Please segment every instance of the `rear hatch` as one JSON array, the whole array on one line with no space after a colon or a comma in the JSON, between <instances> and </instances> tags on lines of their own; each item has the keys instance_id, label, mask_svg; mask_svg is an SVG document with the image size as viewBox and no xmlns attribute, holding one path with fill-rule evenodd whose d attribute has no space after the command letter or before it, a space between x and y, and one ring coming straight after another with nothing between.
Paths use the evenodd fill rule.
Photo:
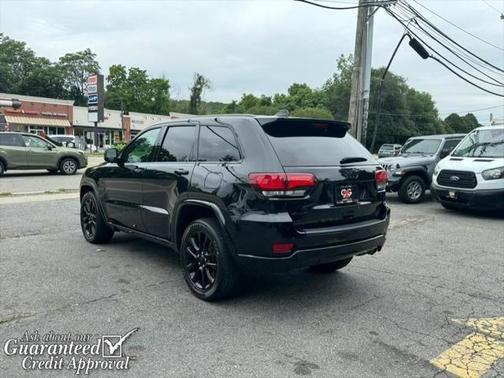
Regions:
<instances>
[{"instance_id":1,"label":"rear hatch","mask_svg":"<svg viewBox=\"0 0 504 378\"><path fill-rule=\"evenodd\" d=\"M383 204L385 184L382 174L378 191L377 184L377 172L385 174L374 158L363 146L347 133L348 124L342 122L292 118L265 118L259 120L275 151L288 179L292 177L296 178L296 174L312 174L315 179L313 183L306 186L305 191L293 196L279 194L273 198L276 210L287 210L299 231L306 231L384 218L387 210Z\"/></svg>"}]
</instances>

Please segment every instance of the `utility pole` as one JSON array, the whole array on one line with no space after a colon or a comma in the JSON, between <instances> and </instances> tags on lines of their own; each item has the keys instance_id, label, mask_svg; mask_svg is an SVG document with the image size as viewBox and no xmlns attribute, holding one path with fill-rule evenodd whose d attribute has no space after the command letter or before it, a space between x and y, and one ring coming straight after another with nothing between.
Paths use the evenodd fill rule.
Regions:
<instances>
[{"instance_id":1,"label":"utility pole","mask_svg":"<svg viewBox=\"0 0 504 378\"><path fill-rule=\"evenodd\" d=\"M372 51L373 33L373 23L374 7L365 5L375 0L359 0L359 5L363 5L358 10L354 56L354 63L352 75L352 82L348 121L351 123L351 134L364 145L366 144L367 124L369 105Z\"/></svg>"}]
</instances>

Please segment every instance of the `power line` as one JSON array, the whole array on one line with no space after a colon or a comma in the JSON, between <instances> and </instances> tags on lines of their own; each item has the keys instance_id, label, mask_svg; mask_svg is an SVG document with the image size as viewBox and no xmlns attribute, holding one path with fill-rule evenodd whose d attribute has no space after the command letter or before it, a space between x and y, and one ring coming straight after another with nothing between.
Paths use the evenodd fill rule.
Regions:
<instances>
[{"instance_id":1,"label":"power line","mask_svg":"<svg viewBox=\"0 0 504 378\"><path fill-rule=\"evenodd\" d=\"M370 111L369 114L390 116L395 117L406 116L404 117L423 118L428 117L428 116L424 114L406 113L396 113L380 112ZM501 105L497 105L495 106L494 106L483 108L468 110L448 112L439 113L438 116L442 116L446 115L455 114L466 113L466 114L489 110L504 107Z\"/></svg>"},{"instance_id":2,"label":"power line","mask_svg":"<svg viewBox=\"0 0 504 378\"><path fill-rule=\"evenodd\" d=\"M349 10L361 8L366 7L377 7L394 3L395 2L394 0L378 2L374 3L375 2L369 2L363 3L356 5L344 7L335 7L322 4L318 2L306 0L293 0L300 2L312 5L318 7L326 9L335 10Z\"/></svg>"},{"instance_id":3,"label":"power line","mask_svg":"<svg viewBox=\"0 0 504 378\"><path fill-rule=\"evenodd\" d=\"M416 3L429 12L435 15L446 22L465 33L493 47L502 51L504 51L504 48L498 46L474 34L466 30L449 20L437 13L427 7L416 0L412 0ZM481 0L484 1L486 0Z\"/></svg>"},{"instance_id":4,"label":"power line","mask_svg":"<svg viewBox=\"0 0 504 378\"><path fill-rule=\"evenodd\" d=\"M443 56L438 52L432 48L432 50L454 66L461 71L474 78L480 81L490 85L497 86L503 86L504 83L499 81L494 77L489 75L478 68L474 66L445 44L439 40L426 30L415 20L409 24L417 28L417 30L421 31L447 50L463 62L469 66L476 71L482 74L488 78L494 81L494 83L488 81L480 78L473 74L465 70L454 63L449 61Z\"/></svg>"},{"instance_id":5,"label":"power line","mask_svg":"<svg viewBox=\"0 0 504 378\"><path fill-rule=\"evenodd\" d=\"M486 5L496 11L502 16L503 12L497 8L492 5L491 3L486 0L482 0Z\"/></svg>"},{"instance_id":6,"label":"power line","mask_svg":"<svg viewBox=\"0 0 504 378\"><path fill-rule=\"evenodd\" d=\"M446 68L451 72L463 80L477 88L486 92L500 97L504 97L504 94L497 93L489 90L473 82L462 75L449 66L437 57L431 54L430 53L429 57L435 60ZM400 19L391 9L385 8L386 11L394 18L404 26L407 30L432 51L441 56L443 56L436 51L429 45L413 30ZM443 57L443 59L447 60L449 63L453 65L447 58Z\"/></svg>"},{"instance_id":7,"label":"power line","mask_svg":"<svg viewBox=\"0 0 504 378\"><path fill-rule=\"evenodd\" d=\"M457 46L484 63L504 73L504 69L503 69L492 64L466 48L454 40L432 23L428 20L414 8L414 7L407 3L405 3L408 8L418 17L420 18L425 22L433 29L440 34Z\"/></svg>"}]
</instances>

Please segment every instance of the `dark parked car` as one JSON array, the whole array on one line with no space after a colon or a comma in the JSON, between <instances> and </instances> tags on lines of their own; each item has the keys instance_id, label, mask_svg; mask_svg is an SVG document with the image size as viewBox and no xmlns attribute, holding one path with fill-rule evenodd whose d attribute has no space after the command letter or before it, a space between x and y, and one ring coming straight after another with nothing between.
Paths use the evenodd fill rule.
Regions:
<instances>
[{"instance_id":1,"label":"dark parked car","mask_svg":"<svg viewBox=\"0 0 504 378\"><path fill-rule=\"evenodd\" d=\"M7 132L0 132L0 177L6 170L17 170L46 169L51 172L57 172L58 170L63 174L68 175L72 175L76 173L78 169L86 167L88 162L86 157L83 152L74 149L58 146L50 141L34 134L29 133Z\"/></svg>"},{"instance_id":2,"label":"dark parked car","mask_svg":"<svg viewBox=\"0 0 504 378\"><path fill-rule=\"evenodd\" d=\"M407 140L403 147L399 156L378 160L387 171L388 175L388 180L387 191L393 192L397 192L401 201L405 203L418 203L422 201L424 197L426 189L430 186L435 166L442 159L450 154L450 153L460 142L464 138L465 134L450 134L446 135L434 135L414 137Z\"/></svg>"},{"instance_id":3,"label":"dark parked car","mask_svg":"<svg viewBox=\"0 0 504 378\"><path fill-rule=\"evenodd\" d=\"M106 150L105 157L107 163L86 170L81 182L81 224L85 239L92 243L108 242L116 231L125 231L168 246L179 252L185 280L193 293L201 299L215 300L235 292L242 269L279 272L308 267L320 272L329 272L345 267L355 255L372 254L382 249L389 222L389 210L385 203L386 173L364 147L347 134L348 124L334 121L292 118L242 116L209 116L159 124L144 130L118 155L115 149Z\"/></svg>"}]
</instances>

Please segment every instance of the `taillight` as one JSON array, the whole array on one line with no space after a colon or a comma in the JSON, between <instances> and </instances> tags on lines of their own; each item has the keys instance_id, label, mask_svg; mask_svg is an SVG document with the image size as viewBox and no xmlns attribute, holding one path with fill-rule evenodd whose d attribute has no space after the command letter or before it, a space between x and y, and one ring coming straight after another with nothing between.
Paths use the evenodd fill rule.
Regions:
<instances>
[{"instance_id":1,"label":"taillight","mask_svg":"<svg viewBox=\"0 0 504 378\"><path fill-rule=\"evenodd\" d=\"M385 191L386 189L387 184L388 180L388 176L386 171L382 169L377 169L375 173L375 178L376 186L378 191Z\"/></svg>"},{"instance_id":2,"label":"taillight","mask_svg":"<svg viewBox=\"0 0 504 378\"><path fill-rule=\"evenodd\" d=\"M249 173L249 184L257 188L262 191L263 195L270 197L284 196L289 197L301 197L305 195L307 189L316 185L316 180L314 175L309 173Z\"/></svg>"}]
</instances>

